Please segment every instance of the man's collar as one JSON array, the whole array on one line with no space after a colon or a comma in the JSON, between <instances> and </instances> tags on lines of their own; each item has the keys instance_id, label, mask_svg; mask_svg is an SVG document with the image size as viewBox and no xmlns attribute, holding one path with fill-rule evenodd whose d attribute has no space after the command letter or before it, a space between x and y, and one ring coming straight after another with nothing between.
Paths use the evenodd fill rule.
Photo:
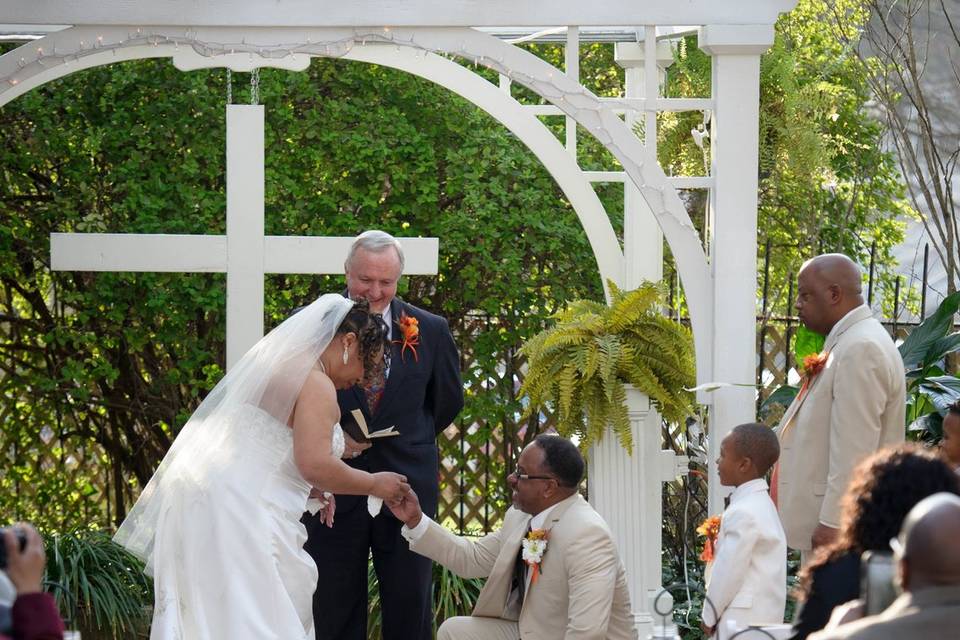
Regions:
<instances>
[{"instance_id":1,"label":"man's collar","mask_svg":"<svg viewBox=\"0 0 960 640\"><path fill-rule=\"evenodd\" d=\"M531 530L538 529L542 529L550 514L559 503L549 506L548 507L531 518L529 526Z\"/></svg>"},{"instance_id":2,"label":"man's collar","mask_svg":"<svg viewBox=\"0 0 960 640\"><path fill-rule=\"evenodd\" d=\"M769 488L765 478L756 478L740 485L730 494L730 502L731 504L747 495L763 491L767 491Z\"/></svg>"},{"instance_id":3,"label":"man's collar","mask_svg":"<svg viewBox=\"0 0 960 640\"><path fill-rule=\"evenodd\" d=\"M853 325L872 316L872 312L866 304L862 304L851 310L840 319L832 328L826 337L825 344L830 345L838 339L840 335Z\"/></svg>"},{"instance_id":4,"label":"man's collar","mask_svg":"<svg viewBox=\"0 0 960 640\"><path fill-rule=\"evenodd\" d=\"M575 493L546 508L531 518L530 529L543 528L550 528L549 523L556 522L559 518L571 504L579 498L579 493Z\"/></svg>"}]
</instances>

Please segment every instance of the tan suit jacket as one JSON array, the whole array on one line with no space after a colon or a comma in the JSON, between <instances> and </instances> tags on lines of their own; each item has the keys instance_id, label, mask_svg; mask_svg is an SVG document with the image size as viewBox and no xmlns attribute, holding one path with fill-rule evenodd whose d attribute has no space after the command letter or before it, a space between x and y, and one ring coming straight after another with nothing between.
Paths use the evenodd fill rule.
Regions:
<instances>
[{"instance_id":1,"label":"tan suit jacket","mask_svg":"<svg viewBox=\"0 0 960 640\"><path fill-rule=\"evenodd\" d=\"M809 640L952 640L960 636L960 585L929 588L902 595L880 614L842 625L830 631L821 631L809 636Z\"/></svg>"},{"instance_id":2,"label":"tan suit jacket","mask_svg":"<svg viewBox=\"0 0 960 640\"><path fill-rule=\"evenodd\" d=\"M636 640L638 636L634 623L624 569L605 521L581 496L574 495L553 507L544 526L549 532L538 581L534 584L529 581L518 620L520 636L525 640ZM436 561L462 577L488 577L472 613L474 617L517 619L507 606L515 562L531 516L511 507L507 512L502 529L478 539L459 537L432 521L423 535L411 545L411 549Z\"/></svg>"},{"instance_id":3,"label":"tan suit jacket","mask_svg":"<svg viewBox=\"0 0 960 640\"><path fill-rule=\"evenodd\" d=\"M905 428L905 374L902 360L890 336L866 306L860 306L840 320L827 337L824 349L829 355L825 368L814 377L807 392L796 399L787 410L779 425L781 450L778 489L778 507L789 547L809 551L813 532L818 523L839 528L840 516L840 501L855 465L867 455L882 447L904 441Z\"/></svg>"}]
</instances>

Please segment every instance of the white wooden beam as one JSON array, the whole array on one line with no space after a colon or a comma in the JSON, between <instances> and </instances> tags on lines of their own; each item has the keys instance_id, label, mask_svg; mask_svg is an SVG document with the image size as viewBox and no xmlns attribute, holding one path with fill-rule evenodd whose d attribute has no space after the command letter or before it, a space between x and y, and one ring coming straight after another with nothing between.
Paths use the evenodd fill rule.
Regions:
<instances>
[{"instance_id":1,"label":"white wooden beam","mask_svg":"<svg viewBox=\"0 0 960 640\"><path fill-rule=\"evenodd\" d=\"M227 236L166 234L51 233L51 268L58 271L193 272L227 272ZM266 236L264 240L264 273L340 274L354 237ZM438 271L439 239L434 237L420 238L398 238L405 253L404 275L435 275Z\"/></svg>"},{"instance_id":2,"label":"white wooden beam","mask_svg":"<svg viewBox=\"0 0 960 640\"><path fill-rule=\"evenodd\" d=\"M355 237L266 236L265 244L264 273L342 274L346 257ZM404 275L434 275L438 273L439 251L439 239L434 237L424 238L399 238L404 254Z\"/></svg>"},{"instance_id":3,"label":"white wooden beam","mask_svg":"<svg viewBox=\"0 0 960 640\"><path fill-rule=\"evenodd\" d=\"M128 0L98 0L92 3L73 0L4 0L0 8L0 22L27 24L209 26L515 26L521 27L563 25L600 26L738 24L773 24L781 13L793 8L797 0L599 0L591 2L580 0L436 0L273 0L151 0L147 2Z\"/></svg>"},{"instance_id":4,"label":"white wooden beam","mask_svg":"<svg viewBox=\"0 0 960 640\"><path fill-rule=\"evenodd\" d=\"M264 107L260 105L227 105L227 160L226 164L227 238L227 368L231 368L263 335L264 275Z\"/></svg>"},{"instance_id":5,"label":"white wooden beam","mask_svg":"<svg viewBox=\"0 0 960 640\"><path fill-rule=\"evenodd\" d=\"M747 385L722 388L713 393L708 460L717 459L720 441L735 425L756 420L754 382L756 374L756 333L757 231L760 55L774 42L773 29L761 30L750 28L708 27L700 34L700 48L712 56L712 94L716 104L711 131L711 175L716 182L710 192L711 258L714 292L713 372L715 381ZM709 464L709 513L719 513L723 508L723 495L729 492L721 487L715 464Z\"/></svg>"},{"instance_id":6,"label":"white wooden beam","mask_svg":"<svg viewBox=\"0 0 960 640\"><path fill-rule=\"evenodd\" d=\"M50 233L51 269L57 271L119 271L142 272L225 272L227 261L227 236L160 234L55 233Z\"/></svg>"}]
</instances>

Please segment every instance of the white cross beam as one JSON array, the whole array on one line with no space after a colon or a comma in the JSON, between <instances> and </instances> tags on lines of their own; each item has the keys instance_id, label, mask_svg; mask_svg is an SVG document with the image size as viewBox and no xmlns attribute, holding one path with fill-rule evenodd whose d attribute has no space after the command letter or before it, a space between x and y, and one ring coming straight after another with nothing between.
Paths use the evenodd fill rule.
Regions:
<instances>
[{"instance_id":1,"label":"white cross beam","mask_svg":"<svg viewBox=\"0 0 960 640\"><path fill-rule=\"evenodd\" d=\"M51 233L51 269L62 271L191 272L225 272L227 276L227 368L231 367L263 334L264 275L270 273L329 274L343 273L343 263L354 237L264 236L264 108L259 105L227 105L227 235L101 234ZM425 275L438 273L438 238L401 238L405 256L405 275Z\"/></svg>"}]
</instances>

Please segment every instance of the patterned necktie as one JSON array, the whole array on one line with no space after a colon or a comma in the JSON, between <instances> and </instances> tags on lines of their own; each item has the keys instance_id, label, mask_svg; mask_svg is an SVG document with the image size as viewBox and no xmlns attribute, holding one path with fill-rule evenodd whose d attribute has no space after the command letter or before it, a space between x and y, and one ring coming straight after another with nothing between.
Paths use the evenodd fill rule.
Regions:
<instances>
[{"instance_id":1,"label":"patterned necktie","mask_svg":"<svg viewBox=\"0 0 960 640\"><path fill-rule=\"evenodd\" d=\"M376 414L385 386L385 367L379 367L375 373L368 379L364 379L363 388L367 404L371 415Z\"/></svg>"}]
</instances>

